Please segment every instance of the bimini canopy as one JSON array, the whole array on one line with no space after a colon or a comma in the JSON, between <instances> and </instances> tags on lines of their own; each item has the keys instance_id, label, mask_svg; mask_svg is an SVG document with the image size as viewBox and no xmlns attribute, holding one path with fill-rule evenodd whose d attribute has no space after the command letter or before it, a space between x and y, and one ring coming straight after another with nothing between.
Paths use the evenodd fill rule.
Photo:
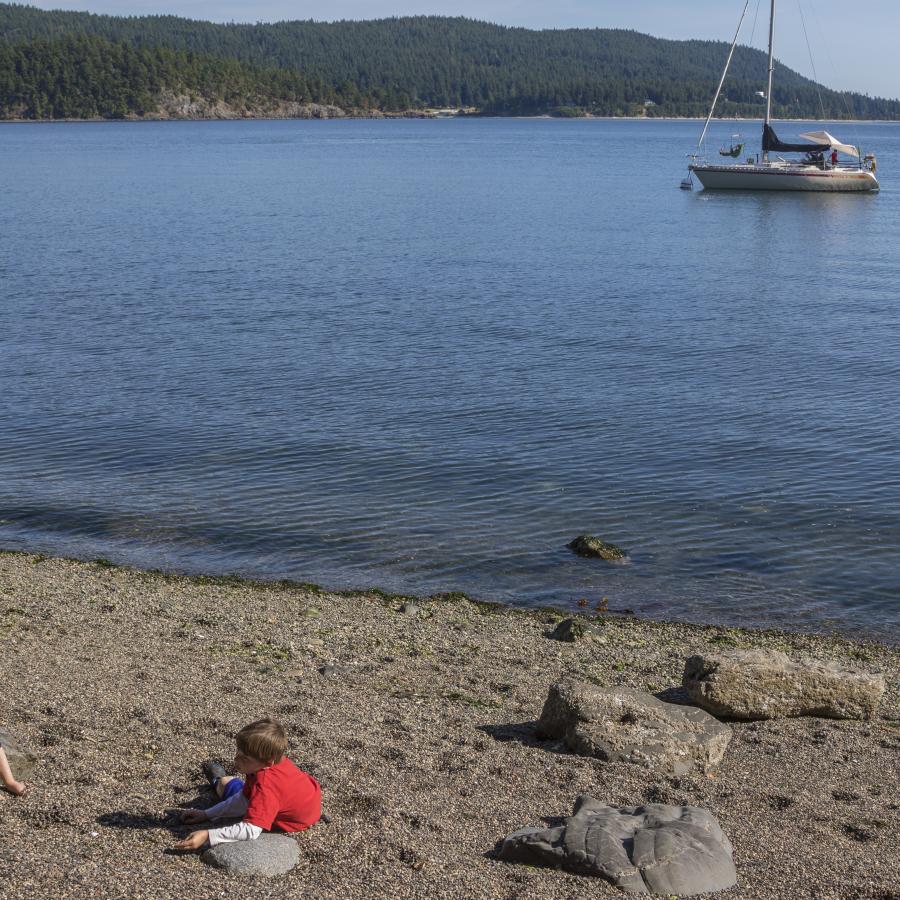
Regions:
<instances>
[{"instance_id":1,"label":"bimini canopy","mask_svg":"<svg viewBox=\"0 0 900 900\"><path fill-rule=\"evenodd\" d=\"M831 148L852 156L859 157L859 152L856 147L842 143L826 131L818 131L801 134L800 137L818 143L828 143Z\"/></svg>"},{"instance_id":2,"label":"bimini canopy","mask_svg":"<svg viewBox=\"0 0 900 900\"><path fill-rule=\"evenodd\" d=\"M827 135L828 140L815 143L795 144L781 142L770 125L764 124L762 143L763 152L824 152L832 149L831 136ZM811 135L800 135L805 138ZM820 135L826 135L822 131Z\"/></svg>"}]
</instances>

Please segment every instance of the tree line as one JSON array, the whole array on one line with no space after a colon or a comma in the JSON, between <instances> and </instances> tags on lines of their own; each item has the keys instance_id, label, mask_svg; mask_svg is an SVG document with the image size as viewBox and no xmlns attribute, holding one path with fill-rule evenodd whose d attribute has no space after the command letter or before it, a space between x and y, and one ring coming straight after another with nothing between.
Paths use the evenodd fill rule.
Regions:
<instances>
[{"instance_id":1,"label":"tree line","mask_svg":"<svg viewBox=\"0 0 900 900\"><path fill-rule=\"evenodd\" d=\"M349 110L397 111L439 107L473 107L486 114L523 114L705 116L728 49L723 42L662 40L626 30L582 29L539 31L499 26L463 18L427 16L330 23L302 21L252 25L216 24L168 16L116 17L0 4L0 110L27 110L21 114L34 118L70 117L147 114L165 89L195 92L210 100L223 99L248 109L268 101L330 102ZM776 117L900 119L900 102L826 89L779 64L773 102ZM718 114L725 116L762 116L767 57L759 51L741 46L736 53Z\"/></svg>"},{"instance_id":2,"label":"tree line","mask_svg":"<svg viewBox=\"0 0 900 900\"><path fill-rule=\"evenodd\" d=\"M114 43L98 37L79 35L51 41L40 39L14 45L0 44L0 119L72 119L141 117L158 115L166 97L198 98L211 102L222 101L239 112L264 114L275 102L317 103L349 108L374 108L378 97L362 98L356 91L347 96L319 79L288 69L254 67L232 59L161 47L135 48L125 43Z\"/></svg>"}]
</instances>

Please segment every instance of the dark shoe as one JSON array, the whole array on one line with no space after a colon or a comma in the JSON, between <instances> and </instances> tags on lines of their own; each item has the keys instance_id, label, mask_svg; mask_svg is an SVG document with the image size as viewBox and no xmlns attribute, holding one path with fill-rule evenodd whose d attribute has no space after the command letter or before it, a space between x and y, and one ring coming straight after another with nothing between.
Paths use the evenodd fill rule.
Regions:
<instances>
[{"instance_id":1,"label":"dark shoe","mask_svg":"<svg viewBox=\"0 0 900 900\"><path fill-rule=\"evenodd\" d=\"M225 768L218 762L214 760L209 760L203 763L202 769L210 784L214 787L219 780L227 775Z\"/></svg>"}]
</instances>

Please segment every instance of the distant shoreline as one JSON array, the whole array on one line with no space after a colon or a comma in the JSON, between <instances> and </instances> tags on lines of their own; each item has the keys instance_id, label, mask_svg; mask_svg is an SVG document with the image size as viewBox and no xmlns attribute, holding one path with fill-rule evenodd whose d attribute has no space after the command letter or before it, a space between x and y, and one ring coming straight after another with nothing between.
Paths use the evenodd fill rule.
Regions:
<instances>
[{"instance_id":1,"label":"distant shoreline","mask_svg":"<svg viewBox=\"0 0 900 900\"><path fill-rule=\"evenodd\" d=\"M590 115L574 117L556 116L545 114L528 116L515 115L474 114L451 116L443 116L409 113L373 115L309 116L246 116L224 117L203 116L193 117L154 117L29 119L25 118L0 119L0 125L38 124L43 125L66 124L106 124L110 123L129 124L195 122L284 121L402 121L418 120L439 121L460 119L475 120L492 119L522 120L595 121L693 122L704 122L706 117L648 116L598 116ZM894 124L900 126L900 120L890 119L826 119L828 123L838 125L849 124ZM713 118L713 123L762 123L763 118ZM812 118L791 118L775 120L786 123L803 123L819 121Z\"/></svg>"}]
</instances>

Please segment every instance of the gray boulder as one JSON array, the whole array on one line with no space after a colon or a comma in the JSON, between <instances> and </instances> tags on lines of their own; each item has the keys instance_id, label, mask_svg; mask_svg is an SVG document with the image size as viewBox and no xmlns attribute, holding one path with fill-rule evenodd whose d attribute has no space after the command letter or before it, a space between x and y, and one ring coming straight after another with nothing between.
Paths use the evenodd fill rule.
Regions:
<instances>
[{"instance_id":1,"label":"gray boulder","mask_svg":"<svg viewBox=\"0 0 900 900\"><path fill-rule=\"evenodd\" d=\"M14 777L20 781L27 781L32 775L37 759L20 741L7 731L0 729L0 744L3 748Z\"/></svg>"},{"instance_id":2,"label":"gray boulder","mask_svg":"<svg viewBox=\"0 0 900 900\"><path fill-rule=\"evenodd\" d=\"M288 836L265 833L255 840L230 842L216 845L203 853L202 858L205 863L233 874L249 875L273 877L285 874L296 866L299 860L299 851L296 840Z\"/></svg>"},{"instance_id":3,"label":"gray boulder","mask_svg":"<svg viewBox=\"0 0 900 900\"><path fill-rule=\"evenodd\" d=\"M696 769L708 773L720 763L731 737L731 729L702 710L664 702L650 694L624 687L601 687L588 683L564 681L551 686L536 731L538 738L561 739L575 753L609 762L627 762L640 764L666 775L682 775Z\"/></svg>"},{"instance_id":4,"label":"gray boulder","mask_svg":"<svg viewBox=\"0 0 900 900\"><path fill-rule=\"evenodd\" d=\"M767 650L725 650L717 652L692 656L686 660L682 684L693 702L716 715L741 719L767 719L783 717L816 716L844 719L872 719L885 688L884 676L849 671L835 663L815 660L794 662L782 652Z\"/></svg>"},{"instance_id":5,"label":"gray boulder","mask_svg":"<svg viewBox=\"0 0 900 900\"><path fill-rule=\"evenodd\" d=\"M511 862L558 867L579 875L600 876L628 893L686 896L728 889L736 884L736 873L732 858L732 847L715 818L707 811L698 807L655 804L635 807L611 807L586 795L577 797L573 814L561 825L545 829L524 829L511 834L497 845L498 858Z\"/></svg>"}]
</instances>

